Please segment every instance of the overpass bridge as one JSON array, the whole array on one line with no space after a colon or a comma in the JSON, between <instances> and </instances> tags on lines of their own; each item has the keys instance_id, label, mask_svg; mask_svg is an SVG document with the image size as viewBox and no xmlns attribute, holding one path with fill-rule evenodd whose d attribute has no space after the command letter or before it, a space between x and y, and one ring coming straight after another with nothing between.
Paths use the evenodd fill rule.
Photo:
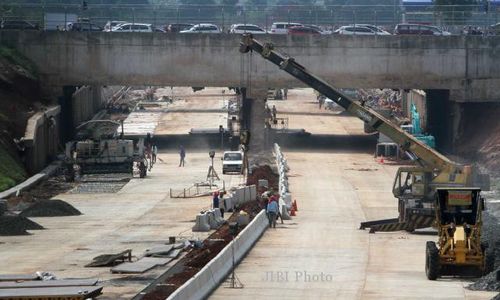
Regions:
<instances>
[{"instance_id":1,"label":"overpass bridge","mask_svg":"<svg viewBox=\"0 0 500 300\"><path fill-rule=\"evenodd\" d=\"M50 85L58 86L71 85L134 85L189 86L292 87L300 87L301 83L264 60L253 55L241 55L238 50L240 36L229 34L175 34L151 33L61 32L0 31L0 44L16 48L36 63L41 74ZM500 101L500 37L428 36L315 36L263 35L261 39L273 43L316 74L338 87L353 88L390 88L401 89L450 90L450 100L458 102L481 102Z\"/></svg>"}]
</instances>

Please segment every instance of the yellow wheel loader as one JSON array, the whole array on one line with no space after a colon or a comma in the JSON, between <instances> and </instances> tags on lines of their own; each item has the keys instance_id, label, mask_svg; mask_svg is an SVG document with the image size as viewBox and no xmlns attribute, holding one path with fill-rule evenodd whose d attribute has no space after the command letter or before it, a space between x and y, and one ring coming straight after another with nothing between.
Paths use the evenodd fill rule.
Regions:
<instances>
[{"instance_id":1,"label":"yellow wheel loader","mask_svg":"<svg viewBox=\"0 0 500 300\"><path fill-rule=\"evenodd\" d=\"M494 248L489 246L485 243L481 243L482 212L484 209L484 198L481 197L479 188L471 188L462 187L458 188L437 188L435 200L436 225L438 232L438 242L428 241L426 244L426 258L425 269L426 275L429 280L435 280L439 277L445 275L464 275L472 273L482 275L489 273L494 270L495 255Z\"/></svg>"}]
</instances>

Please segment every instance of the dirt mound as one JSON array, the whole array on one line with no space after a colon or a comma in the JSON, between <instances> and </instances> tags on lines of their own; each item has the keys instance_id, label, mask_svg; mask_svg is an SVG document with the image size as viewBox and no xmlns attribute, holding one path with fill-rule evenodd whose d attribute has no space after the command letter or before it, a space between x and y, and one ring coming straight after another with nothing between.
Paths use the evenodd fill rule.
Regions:
<instances>
[{"instance_id":1,"label":"dirt mound","mask_svg":"<svg viewBox=\"0 0 500 300\"><path fill-rule=\"evenodd\" d=\"M0 216L0 236L26 235L30 234L26 230L36 230L43 229L42 226L32 221L25 217L21 216Z\"/></svg>"},{"instance_id":2,"label":"dirt mound","mask_svg":"<svg viewBox=\"0 0 500 300\"><path fill-rule=\"evenodd\" d=\"M81 212L66 202L58 199L52 200L42 200L35 203L33 205L22 211L20 215L26 217L47 217L66 216L70 216L81 215Z\"/></svg>"}]
</instances>

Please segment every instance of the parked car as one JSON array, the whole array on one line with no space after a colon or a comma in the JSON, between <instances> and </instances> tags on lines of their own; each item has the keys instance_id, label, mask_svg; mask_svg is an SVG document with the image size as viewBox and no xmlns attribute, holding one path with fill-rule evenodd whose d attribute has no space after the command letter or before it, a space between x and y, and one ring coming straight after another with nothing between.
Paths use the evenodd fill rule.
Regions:
<instances>
[{"instance_id":1,"label":"parked car","mask_svg":"<svg viewBox=\"0 0 500 300\"><path fill-rule=\"evenodd\" d=\"M355 25L357 26L343 26L338 29L334 31L334 34L349 35L390 35L390 33L383 31L385 32L379 32L375 30L371 29L367 27L359 26Z\"/></svg>"},{"instance_id":2,"label":"parked car","mask_svg":"<svg viewBox=\"0 0 500 300\"><path fill-rule=\"evenodd\" d=\"M288 28L292 27L303 26L303 25L299 23L281 22L277 22L273 23L270 30L269 31L270 34L288 34Z\"/></svg>"},{"instance_id":3,"label":"parked car","mask_svg":"<svg viewBox=\"0 0 500 300\"><path fill-rule=\"evenodd\" d=\"M204 24L197 24L187 30L180 31L180 33L219 33L221 32L217 25L206 23L202 23Z\"/></svg>"},{"instance_id":4,"label":"parked car","mask_svg":"<svg viewBox=\"0 0 500 300\"><path fill-rule=\"evenodd\" d=\"M370 29L378 34L383 35L390 35L390 33L383 29L377 26L370 24L352 24L348 26L365 27L366 27Z\"/></svg>"},{"instance_id":5,"label":"parked car","mask_svg":"<svg viewBox=\"0 0 500 300\"><path fill-rule=\"evenodd\" d=\"M83 32L96 31L103 31L103 28L95 24L88 22L71 22L67 24L67 31L79 31Z\"/></svg>"},{"instance_id":6,"label":"parked car","mask_svg":"<svg viewBox=\"0 0 500 300\"><path fill-rule=\"evenodd\" d=\"M171 23L173 24L169 24L165 29L167 32L176 33L182 31L187 30L193 27L194 25L195 24L185 23Z\"/></svg>"},{"instance_id":7,"label":"parked car","mask_svg":"<svg viewBox=\"0 0 500 300\"><path fill-rule=\"evenodd\" d=\"M330 30L326 30L319 26L315 25L304 25L304 27L307 27L312 28L318 31L322 34L332 34L332 31Z\"/></svg>"},{"instance_id":8,"label":"parked car","mask_svg":"<svg viewBox=\"0 0 500 300\"><path fill-rule=\"evenodd\" d=\"M399 24L395 26L394 34L403 35L430 35L443 36L447 36L451 35L451 33L440 29L437 27L428 25L414 24Z\"/></svg>"},{"instance_id":9,"label":"parked car","mask_svg":"<svg viewBox=\"0 0 500 300\"><path fill-rule=\"evenodd\" d=\"M496 23L496 24L490 26L487 31L488 35L500 35L500 23Z\"/></svg>"},{"instance_id":10,"label":"parked car","mask_svg":"<svg viewBox=\"0 0 500 300\"><path fill-rule=\"evenodd\" d=\"M104 31L110 32L113 28L123 24L127 23L129 22L123 21L109 21L105 24L104 29Z\"/></svg>"},{"instance_id":11,"label":"parked car","mask_svg":"<svg viewBox=\"0 0 500 300\"><path fill-rule=\"evenodd\" d=\"M112 28L111 32L153 32L154 30L152 25L151 24L139 23L125 23Z\"/></svg>"},{"instance_id":12,"label":"parked car","mask_svg":"<svg viewBox=\"0 0 500 300\"><path fill-rule=\"evenodd\" d=\"M6 30L37 30L39 29L38 25L36 25L24 20L4 20L0 22L0 28Z\"/></svg>"},{"instance_id":13,"label":"parked car","mask_svg":"<svg viewBox=\"0 0 500 300\"><path fill-rule=\"evenodd\" d=\"M243 34L243 33L262 34L266 34L266 31L258 26L253 24L233 24L230 29L230 33Z\"/></svg>"},{"instance_id":14,"label":"parked car","mask_svg":"<svg viewBox=\"0 0 500 300\"><path fill-rule=\"evenodd\" d=\"M296 26L292 27L289 27L288 29L288 33L292 35L321 35L321 32L316 29L310 27L300 26Z\"/></svg>"}]
</instances>

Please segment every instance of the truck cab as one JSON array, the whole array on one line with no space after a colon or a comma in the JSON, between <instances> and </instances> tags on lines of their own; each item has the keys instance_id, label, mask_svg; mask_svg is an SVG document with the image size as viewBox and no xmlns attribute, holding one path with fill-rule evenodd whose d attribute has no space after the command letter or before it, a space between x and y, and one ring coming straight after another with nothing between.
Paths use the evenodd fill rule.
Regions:
<instances>
[{"instance_id":1,"label":"truck cab","mask_svg":"<svg viewBox=\"0 0 500 300\"><path fill-rule=\"evenodd\" d=\"M225 151L223 155L222 162L223 160L223 174L234 173L238 174L242 174L243 173L244 157L244 153L240 151Z\"/></svg>"}]
</instances>

